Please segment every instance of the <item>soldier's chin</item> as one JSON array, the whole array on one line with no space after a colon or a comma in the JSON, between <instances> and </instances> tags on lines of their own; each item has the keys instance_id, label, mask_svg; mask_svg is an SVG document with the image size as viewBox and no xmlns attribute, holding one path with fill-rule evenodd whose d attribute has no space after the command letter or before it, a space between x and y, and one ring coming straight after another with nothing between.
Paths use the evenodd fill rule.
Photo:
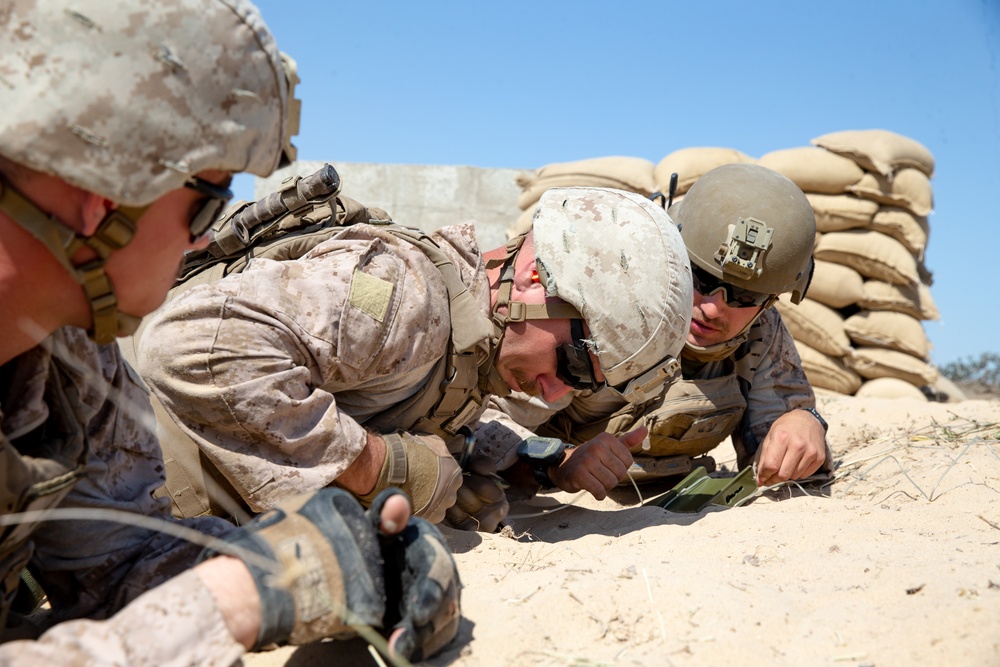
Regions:
<instances>
[{"instance_id":1,"label":"soldier's chin","mask_svg":"<svg viewBox=\"0 0 1000 667\"><path fill-rule=\"evenodd\" d=\"M718 334L711 336L701 336L690 333L687 339L688 344L698 347L709 347L723 341L717 339L719 338Z\"/></svg>"},{"instance_id":2,"label":"soldier's chin","mask_svg":"<svg viewBox=\"0 0 1000 667\"><path fill-rule=\"evenodd\" d=\"M694 346L703 347L702 337L697 334L693 331L690 331L687 337L687 343ZM692 328L694 326L692 323Z\"/></svg>"}]
</instances>

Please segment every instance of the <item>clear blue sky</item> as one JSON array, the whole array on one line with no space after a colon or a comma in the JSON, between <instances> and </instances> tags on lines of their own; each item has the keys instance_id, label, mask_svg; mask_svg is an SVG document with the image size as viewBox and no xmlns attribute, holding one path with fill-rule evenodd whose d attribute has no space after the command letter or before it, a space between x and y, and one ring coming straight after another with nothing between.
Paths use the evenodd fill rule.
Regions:
<instances>
[{"instance_id":1,"label":"clear blue sky","mask_svg":"<svg viewBox=\"0 0 1000 667\"><path fill-rule=\"evenodd\" d=\"M533 169L549 163L612 155L645 157L655 163L675 149L693 146L730 146L756 158L773 150L808 145L811 138L839 130L884 128L924 143L936 158L935 201L926 264L935 276L931 290L943 320L925 323L936 365L1000 349L999 271L1000 211L1000 0L647 1L397 2L322 0L257 0L282 49L297 59L302 80L298 93L304 103L301 131L295 141L301 160L460 165ZM235 184L239 197L252 199L252 179L240 176Z\"/></svg>"}]
</instances>

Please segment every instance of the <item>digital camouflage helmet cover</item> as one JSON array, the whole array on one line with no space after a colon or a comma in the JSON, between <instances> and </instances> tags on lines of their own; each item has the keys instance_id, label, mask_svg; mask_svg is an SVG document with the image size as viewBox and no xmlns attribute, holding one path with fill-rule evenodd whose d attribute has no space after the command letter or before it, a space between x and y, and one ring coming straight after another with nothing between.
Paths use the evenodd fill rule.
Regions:
<instances>
[{"instance_id":1,"label":"digital camouflage helmet cover","mask_svg":"<svg viewBox=\"0 0 1000 667\"><path fill-rule=\"evenodd\" d=\"M574 306L590 328L589 340L608 385L630 392L625 385L641 378L642 394L655 393L676 370L676 360L684 346L691 319L692 277L681 236L663 209L642 195L606 188L555 188L544 193L537 204L533 219L535 257L548 293Z\"/></svg>"},{"instance_id":2,"label":"digital camouflage helmet cover","mask_svg":"<svg viewBox=\"0 0 1000 667\"><path fill-rule=\"evenodd\" d=\"M94 312L93 338L104 343L136 327L139 319L118 312L113 289L102 268L107 256L129 242L144 208L168 192L183 187L192 175L208 169L266 175L295 155L288 138L297 131L299 107L293 96L294 63L282 55L254 5L240 0L74 0L6 0L0 11L0 154L11 161L110 199L119 206L92 237L75 236L5 184L0 202L7 213L43 241L84 288ZM101 260L82 269L72 264L71 255L82 245L92 246Z\"/></svg>"}]
</instances>

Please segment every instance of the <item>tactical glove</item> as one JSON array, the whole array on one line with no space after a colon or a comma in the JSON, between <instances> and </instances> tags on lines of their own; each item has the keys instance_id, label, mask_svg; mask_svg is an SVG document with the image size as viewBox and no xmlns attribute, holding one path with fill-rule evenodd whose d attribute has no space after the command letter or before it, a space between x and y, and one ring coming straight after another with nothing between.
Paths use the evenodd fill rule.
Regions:
<instances>
[{"instance_id":1,"label":"tactical glove","mask_svg":"<svg viewBox=\"0 0 1000 667\"><path fill-rule=\"evenodd\" d=\"M416 516L424 518L433 523L438 523L444 518L446 509L455 503L457 490L462 484L461 470L442 439L432 435L413 435L406 432L382 435L386 448L386 456L377 481L371 492L358 498L364 505L368 506L380 492L391 487L398 487L410 497Z\"/></svg>"},{"instance_id":2,"label":"tactical glove","mask_svg":"<svg viewBox=\"0 0 1000 667\"><path fill-rule=\"evenodd\" d=\"M460 582L456 565L439 531L427 521L419 518L412 518L405 529L399 534L391 536L379 535L384 558L388 599L386 625L392 624L394 629L401 628L402 632L393 645L396 652L414 661L430 657L451 641L458 632L461 617L460 604ZM377 522L377 509L374 504L370 512L373 522Z\"/></svg>"},{"instance_id":3,"label":"tactical glove","mask_svg":"<svg viewBox=\"0 0 1000 667\"><path fill-rule=\"evenodd\" d=\"M326 488L315 493L292 497L227 536L224 540L263 558L237 553L233 554L244 560L254 580L261 599L261 625L255 649L273 643L303 644L327 637L353 635L350 624L361 623L378 627L382 625L386 608L385 585L380 546L372 520L352 495L340 489ZM218 551L206 550L200 559L217 555ZM385 503L380 497L379 508Z\"/></svg>"},{"instance_id":4,"label":"tactical glove","mask_svg":"<svg viewBox=\"0 0 1000 667\"><path fill-rule=\"evenodd\" d=\"M462 530L474 530L493 533L509 513L509 504L504 490L506 483L497 475L495 462L491 458L479 455L472 458L467 467L467 472L462 478L462 485L458 490L456 503L447 510L444 524Z\"/></svg>"},{"instance_id":5,"label":"tactical glove","mask_svg":"<svg viewBox=\"0 0 1000 667\"><path fill-rule=\"evenodd\" d=\"M261 626L254 649L274 643L303 644L333 636L346 637L355 634L350 625L361 623L380 628L403 629L393 646L396 652L412 660L432 656L456 636L460 621L460 583L455 563L440 533L426 520L412 517L401 533L389 536L377 531L384 502L401 491L390 488L375 498L367 516L351 493L328 487L313 494L293 497L224 538L237 547L256 584L261 600ZM217 550L206 550L199 560L218 555Z\"/></svg>"}]
</instances>

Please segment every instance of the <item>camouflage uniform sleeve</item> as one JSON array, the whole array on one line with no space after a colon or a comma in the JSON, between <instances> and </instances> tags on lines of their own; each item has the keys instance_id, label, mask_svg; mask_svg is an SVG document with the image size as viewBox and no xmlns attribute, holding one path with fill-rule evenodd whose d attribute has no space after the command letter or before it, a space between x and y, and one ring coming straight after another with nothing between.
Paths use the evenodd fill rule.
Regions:
<instances>
[{"instance_id":1,"label":"camouflage uniform sleeve","mask_svg":"<svg viewBox=\"0 0 1000 667\"><path fill-rule=\"evenodd\" d=\"M219 666L236 664L244 652L243 646L235 641L229 631L212 595L194 572L187 572L144 594L107 621L75 620L56 625L35 641L22 640L0 644L0 664L70 664L82 667L114 664L150 667L193 665Z\"/></svg>"},{"instance_id":2,"label":"camouflage uniform sleeve","mask_svg":"<svg viewBox=\"0 0 1000 667\"><path fill-rule=\"evenodd\" d=\"M52 336L52 352L59 370L58 376L90 444L83 473L59 507L92 511L113 510L173 521L167 511L167 500L153 498L152 491L163 483L163 462L158 442L149 427L153 415L143 385L123 361L115 344L97 346L90 342L82 329L64 328ZM68 521L43 521L32 535L35 546L32 563L51 603L53 621L86 616L107 617L150 589L193 566L203 547L169 535L121 521ZM224 535L233 529L233 525L211 516L184 521L186 525L212 535Z\"/></svg>"},{"instance_id":3,"label":"camouflage uniform sleeve","mask_svg":"<svg viewBox=\"0 0 1000 667\"><path fill-rule=\"evenodd\" d=\"M367 443L362 421L414 394L446 348L451 318L442 277L425 256L410 245L390 247L379 238L330 240L314 249L305 259L294 261L254 260L245 271L212 284L197 286L168 304L148 325L139 347L140 372L171 415L219 467L255 511L266 510L287 495L328 486L347 469Z\"/></svg>"},{"instance_id":4,"label":"camouflage uniform sleeve","mask_svg":"<svg viewBox=\"0 0 1000 667\"><path fill-rule=\"evenodd\" d=\"M794 409L805 407L815 407L815 396L802 368L801 361L793 340L776 309L770 307L754 325L747 342L738 349L736 355L736 371L742 391L747 401L747 410L739 427L732 437L741 467L750 463L774 422L780 416ZM827 445L827 465L830 465L830 451Z\"/></svg>"}]
</instances>

